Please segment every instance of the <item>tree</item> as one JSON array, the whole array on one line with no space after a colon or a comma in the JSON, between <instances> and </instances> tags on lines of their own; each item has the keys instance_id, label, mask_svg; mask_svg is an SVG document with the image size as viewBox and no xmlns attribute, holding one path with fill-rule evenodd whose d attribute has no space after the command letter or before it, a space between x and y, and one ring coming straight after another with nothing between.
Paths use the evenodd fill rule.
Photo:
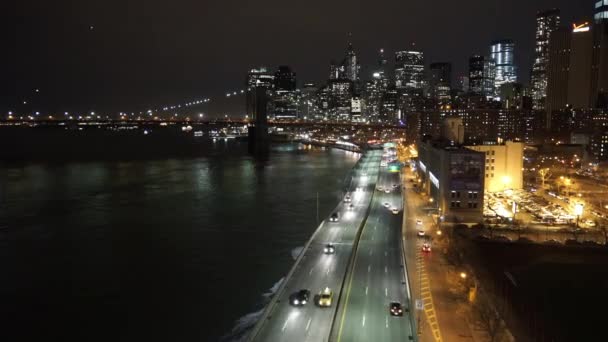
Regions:
<instances>
[{"instance_id":1,"label":"tree","mask_svg":"<svg viewBox=\"0 0 608 342\"><path fill-rule=\"evenodd\" d=\"M506 308L504 302L494 296L487 293L480 294L471 308L472 317L476 326L487 333L490 341L491 342L501 341L506 332L506 327L502 317Z\"/></svg>"},{"instance_id":2,"label":"tree","mask_svg":"<svg viewBox=\"0 0 608 342\"><path fill-rule=\"evenodd\" d=\"M549 168L543 168L539 170L540 180L541 178L542 188L544 189L546 180L549 180L552 175L552 174Z\"/></svg>"}]
</instances>

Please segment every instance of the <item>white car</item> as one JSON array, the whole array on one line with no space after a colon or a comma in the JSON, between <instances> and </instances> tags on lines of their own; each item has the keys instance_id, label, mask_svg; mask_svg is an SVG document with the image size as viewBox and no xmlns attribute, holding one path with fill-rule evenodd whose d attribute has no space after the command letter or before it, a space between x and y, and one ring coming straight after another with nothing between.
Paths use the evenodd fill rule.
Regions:
<instances>
[{"instance_id":1,"label":"white car","mask_svg":"<svg viewBox=\"0 0 608 342\"><path fill-rule=\"evenodd\" d=\"M395 207L394 206L391 210L392 213L395 214L395 215L399 213L399 209Z\"/></svg>"},{"instance_id":2,"label":"white car","mask_svg":"<svg viewBox=\"0 0 608 342\"><path fill-rule=\"evenodd\" d=\"M420 219L416 219L416 225L422 225L422 220Z\"/></svg>"},{"instance_id":3,"label":"white car","mask_svg":"<svg viewBox=\"0 0 608 342\"><path fill-rule=\"evenodd\" d=\"M383 187L380 187L380 186L376 189L379 191L384 191Z\"/></svg>"},{"instance_id":4,"label":"white car","mask_svg":"<svg viewBox=\"0 0 608 342\"><path fill-rule=\"evenodd\" d=\"M350 203L351 201L351 197L348 195L347 194L344 198L344 202L346 203Z\"/></svg>"},{"instance_id":5,"label":"white car","mask_svg":"<svg viewBox=\"0 0 608 342\"><path fill-rule=\"evenodd\" d=\"M385 193L389 194L391 192L390 189L386 189L385 192Z\"/></svg>"},{"instance_id":6,"label":"white car","mask_svg":"<svg viewBox=\"0 0 608 342\"><path fill-rule=\"evenodd\" d=\"M383 204L385 206L383 207L390 208L390 203L386 202Z\"/></svg>"},{"instance_id":7,"label":"white car","mask_svg":"<svg viewBox=\"0 0 608 342\"><path fill-rule=\"evenodd\" d=\"M587 220L584 222L587 226L591 227L595 227L596 225L596 223L592 220Z\"/></svg>"},{"instance_id":8,"label":"white car","mask_svg":"<svg viewBox=\"0 0 608 342\"><path fill-rule=\"evenodd\" d=\"M423 237L425 236L425 232L423 230L419 230L418 229L417 234L419 237Z\"/></svg>"}]
</instances>

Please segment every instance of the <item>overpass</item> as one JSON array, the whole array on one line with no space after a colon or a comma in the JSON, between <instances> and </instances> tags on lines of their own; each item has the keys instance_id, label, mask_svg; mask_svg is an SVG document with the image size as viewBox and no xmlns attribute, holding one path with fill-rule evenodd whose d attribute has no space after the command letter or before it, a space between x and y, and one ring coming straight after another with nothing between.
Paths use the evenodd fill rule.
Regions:
<instances>
[{"instance_id":1,"label":"overpass","mask_svg":"<svg viewBox=\"0 0 608 342\"><path fill-rule=\"evenodd\" d=\"M377 185L392 189L394 184L400 184L399 174L392 174L380 167L382 151L366 151L353 170L351 183L348 190L352 195L353 210L348 208L349 204L341 201L334 211L340 214L340 222L323 221L311 237L248 337L248 341L370 341L374 339L381 341L407 341L416 340L413 313L404 263L401 233L403 207L399 189L388 193L376 191ZM302 289L308 289L311 293L310 303L300 307L291 306L290 295ZM330 307L322 308L316 305L316 295L327 286L333 291L333 302ZM403 317L390 316L389 303L394 301L402 302L405 313ZM323 248L329 242L336 246L335 254L325 254ZM400 213L394 214L384 206L385 201L398 208Z\"/></svg>"}]
</instances>

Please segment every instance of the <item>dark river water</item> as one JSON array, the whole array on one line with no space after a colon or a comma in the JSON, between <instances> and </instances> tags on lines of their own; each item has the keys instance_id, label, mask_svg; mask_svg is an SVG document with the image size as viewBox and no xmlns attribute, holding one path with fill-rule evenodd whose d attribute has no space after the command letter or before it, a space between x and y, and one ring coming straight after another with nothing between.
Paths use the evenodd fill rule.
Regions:
<instances>
[{"instance_id":1,"label":"dark river water","mask_svg":"<svg viewBox=\"0 0 608 342\"><path fill-rule=\"evenodd\" d=\"M321 218L338 203L347 174L358 158L356 154L338 150L306 149L296 144L274 146L269 162L261 165L245 154L246 146L236 142L219 142L208 146L208 156L190 159L171 159L150 161L34 163L2 165L0 171L0 341L236 341L263 306L271 289L289 270L298 247L303 245L316 227L317 191Z\"/></svg>"}]
</instances>

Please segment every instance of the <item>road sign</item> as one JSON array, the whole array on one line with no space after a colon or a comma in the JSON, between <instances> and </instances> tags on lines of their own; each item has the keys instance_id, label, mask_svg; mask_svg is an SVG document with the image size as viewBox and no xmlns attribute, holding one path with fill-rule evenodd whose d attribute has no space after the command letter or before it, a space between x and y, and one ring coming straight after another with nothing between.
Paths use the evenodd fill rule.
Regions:
<instances>
[{"instance_id":1,"label":"road sign","mask_svg":"<svg viewBox=\"0 0 608 342\"><path fill-rule=\"evenodd\" d=\"M419 299L417 299L415 303L416 310L423 310L424 306L423 304L423 300Z\"/></svg>"}]
</instances>

